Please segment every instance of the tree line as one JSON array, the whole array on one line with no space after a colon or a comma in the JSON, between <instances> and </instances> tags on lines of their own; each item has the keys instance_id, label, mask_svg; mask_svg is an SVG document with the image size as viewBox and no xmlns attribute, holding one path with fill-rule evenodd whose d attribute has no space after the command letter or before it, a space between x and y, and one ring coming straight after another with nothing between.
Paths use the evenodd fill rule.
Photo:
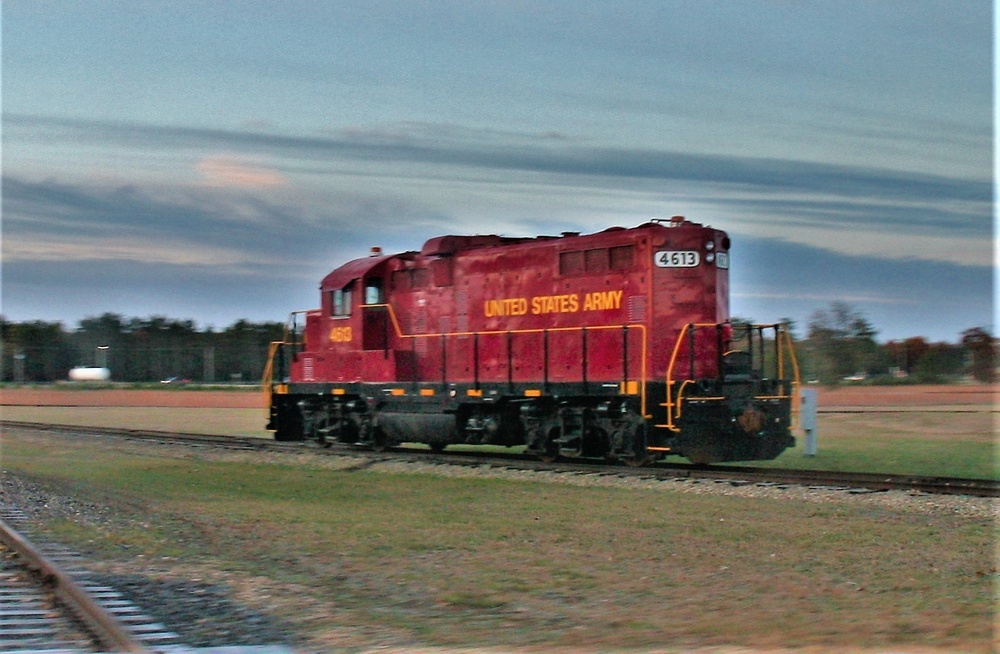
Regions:
<instances>
[{"instance_id":1,"label":"tree line","mask_svg":"<svg viewBox=\"0 0 1000 654\"><path fill-rule=\"evenodd\" d=\"M846 302L834 302L828 308L814 312L808 321L806 336L795 343L803 381L816 381L828 385L846 382L892 382L939 383L963 379L990 382L997 381L997 339L984 327L973 327L962 332L960 343L930 342L919 336L880 343L876 341L877 330L859 310Z\"/></svg>"},{"instance_id":2,"label":"tree line","mask_svg":"<svg viewBox=\"0 0 1000 654\"><path fill-rule=\"evenodd\" d=\"M100 316L82 319L75 329L68 330L59 322L10 322L0 317L0 338L2 342L0 361L0 379L5 382L53 382L67 379L73 367L107 367L114 381L139 382L178 380L207 383L222 382L258 382L261 378L266 362L270 343L282 338L284 331L283 323L253 323L241 320L220 331L209 329L199 330L191 320L177 320L156 316L148 318L125 318L118 314L106 313Z\"/></svg>"},{"instance_id":3,"label":"tree line","mask_svg":"<svg viewBox=\"0 0 1000 654\"><path fill-rule=\"evenodd\" d=\"M206 383L260 380L266 364L269 344L283 337L285 326L280 322L252 323L241 320L220 331L197 329L191 320L171 320L165 317L125 318L115 313L82 319L76 328L68 331L61 322L9 322L0 316L0 380L7 382L53 382L67 379L70 369L79 366L109 367L114 381L141 382L174 379ZM847 303L836 302L810 316L804 335L796 334L797 326L789 320L803 381L837 384L847 381L886 381L932 383L968 378L989 382L997 380L997 339L984 327L966 329L959 343L930 343L920 336L886 343L876 342L877 330L859 310Z\"/></svg>"}]
</instances>

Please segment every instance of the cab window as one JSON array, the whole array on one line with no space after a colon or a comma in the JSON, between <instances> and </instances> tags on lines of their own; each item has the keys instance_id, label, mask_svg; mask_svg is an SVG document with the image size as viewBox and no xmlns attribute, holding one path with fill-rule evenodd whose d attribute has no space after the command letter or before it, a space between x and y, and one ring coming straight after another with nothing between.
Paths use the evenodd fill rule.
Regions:
<instances>
[{"instance_id":1,"label":"cab window","mask_svg":"<svg viewBox=\"0 0 1000 654\"><path fill-rule=\"evenodd\" d=\"M353 283L341 289L335 290L330 292L330 311L332 317L345 317L351 315L351 298L352 294L351 290Z\"/></svg>"},{"instance_id":2,"label":"cab window","mask_svg":"<svg viewBox=\"0 0 1000 654\"><path fill-rule=\"evenodd\" d=\"M382 281L380 278L371 278L365 281L365 304L370 305L384 303Z\"/></svg>"}]
</instances>

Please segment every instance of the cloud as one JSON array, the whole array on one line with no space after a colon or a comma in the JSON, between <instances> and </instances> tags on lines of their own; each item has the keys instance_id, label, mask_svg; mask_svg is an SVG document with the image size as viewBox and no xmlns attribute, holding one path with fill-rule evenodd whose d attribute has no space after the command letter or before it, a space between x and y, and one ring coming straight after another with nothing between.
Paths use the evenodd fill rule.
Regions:
<instances>
[{"instance_id":1,"label":"cloud","mask_svg":"<svg viewBox=\"0 0 1000 654\"><path fill-rule=\"evenodd\" d=\"M206 156L212 167L225 171L258 173L268 181L277 181L278 174L244 157L258 157L262 151L273 157L288 157L298 161L351 160L365 162L403 162L620 179L662 179L691 182L732 184L752 189L765 189L879 199L943 200L989 202L993 190L986 171L981 179L952 178L948 176L801 160L589 146L565 134L477 130L457 126L402 123L374 130L348 129L317 136L293 136L262 132L90 121L13 114L5 116L5 125L16 140L19 128L56 132L59 138L68 138L67 129L74 139L136 148L181 150L215 148L233 151L246 150L248 155Z\"/></svg>"},{"instance_id":2,"label":"cloud","mask_svg":"<svg viewBox=\"0 0 1000 654\"><path fill-rule=\"evenodd\" d=\"M834 301L848 302L858 308L880 329L882 338L904 338L917 335L953 342L962 330L979 325L988 326L993 322L992 265L960 265L956 263L892 259L860 255L846 255L826 249L775 239L743 236L733 238L730 275L733 314L743 317L763 317L768 320L789 316L804 326L814 311L827 308Z\"/></svg>"},{"instance_id":3,"label":"cloud","mask_svg":"<svg viewBox=\"0 0 1000 654\"><path fill-rule=\"evenodd\" d=\"M4 311L13 319L56 319L115 311L130 315L164 312L224 323L243 317L280 319L288 310L314 306L316 282L334 267L365 254L371 245L380 245L390 252L417 249L428 236L484 230L519 235L558 233L563 228L595 229L619 222L630 225L640 209L634 194L577 189L536 184L520 208L497 208L495 195L476 196L482 185L419 180L420 189L435 183L453 191L451 213L415 201L405 192L392 195L400 180L388 180L362 190L336 189L331 194L305 198L302 202L256 196L256 188L91 186L49 181L29 181L8 175L3 180L4 213L3 270ZM889 255L876 247L851 255L837 253L838 244L809 245L793 238L799 220L791 216L773 234L757 235L743 213L721 224L733 237L731 280L732 305L735 315L771 320L789 316L804 324L811 312L838 299L858 304L877 325L895 325L888 338L920 334L945 339L968 327L991 322L991 264L980 265L964 254L965 236L946 243L963 264L898 257L910 237L929 248L936 240L930 236L901 234L892 238L905 245ZM562 206L561 212L530 212L524 207L550 206ZM506 184L494 192L506 196L515 190ZM655 192L641 201L661 205ZM851 241L851 233L836 236L838 241ZM857 242L877 242L872 233ZM476 206L462 206L475 196Z\"/></svg>"},{"instance_id":4,"label":"cloud","mask_svg":"<svg viewBox=\"0 0 1000 654\"><path fill-rule=\"evenodd\" d=\"M35 235L24 238L11 239L4 245L3 252L5 264L28 261L45 262L78 263L97 261L115 261L123 263L166 264L177 266L206 266L231 268L255 264L276 264L279 260L276 256L267 261L236 248L220 248L179 240L165 241L160 239L94 236L77 236L71 242L51 235L44 236Z\"/></svg>"},{"instance_id":5,"label":"cloud","mask_svg":"<svg viewBox=\"0 0 1000 654\"><path fill-rule=\"evenodd\" d=\"M372 130L345 130L326 136L291 136L260 132L89 121L20 115L5 116L5 126L74 131L75 138L103 143L111 141L127 147L183 149L212 147L260 153L302 161L348 160L369 163L416 163L601 178L677 181L736 185L749 190L766 190L879 200L990 202L993 189L989 178L967 179L903 171L788 159L587 146L564 135L518 132L484 131L482 140L474 130L444 126L431 130L424 124L400 124L394 129Z\"/></svg>"},{"instance_id":6,"label":"cloud","mask_svg":"<svg viewBox=\"0 0 1000 654\"><path fill-rule=\"evenodd\" d=\"M991 183L986 180L796 160L598 147L567 135L406 122L370 129L346 129L324 135L292 136L242 130L217 130L15 116L6 135L16 142L19 130L53 130L75 138L182 157L204 149L210 151L192 163L203 182L111 187L84 178L74 185L49 182L29 192L40 202L66 206L66 216L51 207L35 214L36 224L43 212L54 228L76 230L87 215L104 225L133 225L145 215L162 218L163 225L203 232L211 222L218 237L256 240L246 224L260 224L259 236L272 233L267 222L321 229L313 237L333 236L331 225L350 232L381 230L386 234L425 225L428 238L438 230L479 231L483 222L524 235L550 230L553 223L569 229L602 228L609 221L635 223L635 217L679 213L740 233L814 245L844 254L982 265L992 261ZM276 162L284 173L263 164L264 160ZM276 238L287 240L288 228Z\"/></svg>"},{"instance_id":7,"label":"cloud","mask_svg":"<svg viewBox=\"0 0 1000 654\"><path fill-rule=\"evenodd\" d=\"M212 266L190 265L178 266L171 263L99 260L84 262L4 262L3 289L3 313L7 319L17 321L40 320L74 322L84 317L111 312L127 316L165 315L179 319L195 319L199 324L229 325L240 319L255 321L283 321L291 310L313 307L319 299L315 288L319 278L316 274L304 274L291 266L261 265L254 268L242 267L237 271Z\"/></svg>"},{"instance_id":8,"label":"cloud","mask_svg":"<svg viewBox=\"0 0 1000 654\"><path fill-rule=\"evenodd\" d=\"M249 161L232 156L212 156L201 159L195 166L208 186L225 187L240 187L255 188L281 186L287 185L287 180L277 171Z\"/></svg>"},{"instance_id":9,"label":"cloud","mask_svg":"<svg viewBox=\"0 0 1000 654\"><path fill-rule=\"evenodd\" d=\"M422 224L431 233L444 230L449 217L389 196L356 192L339 194L334 202L326 195L298 204L300 193L291 198L256 195L260 188L187 186L165 188L139 185L111 186L51 181L31 181L7 174L3 179L4 221L3 258L6 278L18 274L12 263L45 262L49 264L106 261L146 265L199 266L208 271L255 275L263 267L308 274L317 280L337 262L364 255L374 243L399 251L420 246L412 242L412 232Z\"/></svg>"},{"instance_id":10,"label":"cloud","mask_svg":"<svg viewBox=\"0 0 1000 654\"><path fill-rule=\"evenodd\" d=\"M846 293L838 292L818 293L796 292L736 292L731 297L751 300L755 299L804 301L815 302L839 302L894 305L902 304L915 305L919 302L912 298L903 298L877 293Z\"/></svg>"}]
</instances>

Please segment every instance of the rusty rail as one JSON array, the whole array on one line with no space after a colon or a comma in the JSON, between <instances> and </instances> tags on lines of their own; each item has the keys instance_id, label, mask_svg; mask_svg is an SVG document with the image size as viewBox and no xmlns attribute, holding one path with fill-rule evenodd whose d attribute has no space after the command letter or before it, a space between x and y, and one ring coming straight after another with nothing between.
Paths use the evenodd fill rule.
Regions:
<instances>
[{"instance_id":1,"label":"rusty rail","mask_svg":"<svg viewBox=\"0 0 1000 654\"><path fill-rule=\"evenodd\" d=\"M101 606L69 576L43 555L23 536L2 520L0 520L0 539L24 561L26 566L38 572L45 583L55 594L87 627L99 641L102 647L108 652L139 652L146 653L151 651L132 636L118 620Z\"/></svg>"}]
</instances>

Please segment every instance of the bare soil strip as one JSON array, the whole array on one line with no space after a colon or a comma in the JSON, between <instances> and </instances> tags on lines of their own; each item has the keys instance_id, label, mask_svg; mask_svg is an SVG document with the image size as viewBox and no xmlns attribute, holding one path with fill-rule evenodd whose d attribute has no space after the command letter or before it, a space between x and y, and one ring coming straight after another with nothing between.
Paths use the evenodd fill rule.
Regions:
<instances>
[{"instance_id":1,"label":"bare soil strip","mask_svg":"<svg viewBox=\"0 0 1000 654\"><path fill-rule=\"evenodd\" d=\"M0 388L0 406L116 406L222 408L263 408L263 394L250 391L224 391L175 389L151 390L113 389L104 388L90 389L75 386L59 388ZM937 407L945 406L994 407L1000 397L1000 385L969 384L964 385L890 386L849 386L834 388L817 387L819 406L823 409L854 407Z\"/></svg>"}]
</instances>

